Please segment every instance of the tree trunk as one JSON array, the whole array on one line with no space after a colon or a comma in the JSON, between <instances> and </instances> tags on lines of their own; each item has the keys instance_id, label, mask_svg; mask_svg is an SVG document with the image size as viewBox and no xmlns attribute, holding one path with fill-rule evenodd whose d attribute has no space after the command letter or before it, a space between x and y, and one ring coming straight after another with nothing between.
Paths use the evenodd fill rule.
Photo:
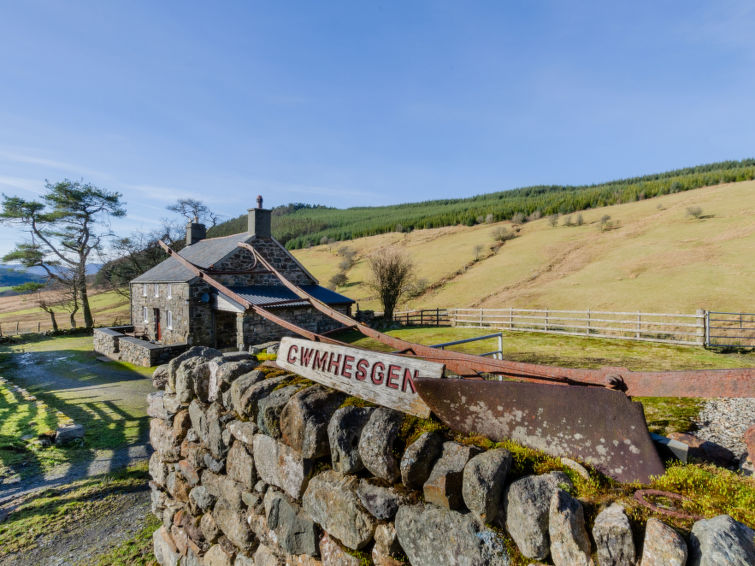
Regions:
<instances>
[{"instance_id":1,"label":"tree trunk","mask_svg":"<svg viewBox=\"0 0 755 566\"><path fill-rule=\"evenodd\" d=\"M81 301L82 311L83 309L85 327L88 329L93 327L94 325L93 319L88 299L86 281L86 276L85 267L82 263L79 268L79 272L77 276L78 282L78 290Z\"/></svg>"},{"instance_id":2,"label":"tree trunk","mask_svg":"<svg viewBox=\"0 0 755 566\"><path fill-rule=\"evenodd\" d=\"M54 332L58 332L59 328L56 320L55 313L53 310L49 310L48 312L50 316L51 320L52 328Z\"/></svg>"}]
</instances>

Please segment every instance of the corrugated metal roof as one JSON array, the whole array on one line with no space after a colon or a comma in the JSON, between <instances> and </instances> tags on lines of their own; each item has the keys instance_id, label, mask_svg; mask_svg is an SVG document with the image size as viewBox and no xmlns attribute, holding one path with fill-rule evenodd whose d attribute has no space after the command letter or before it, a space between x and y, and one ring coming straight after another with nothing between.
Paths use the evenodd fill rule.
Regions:
<instances>
[{"instance_id":1,"label":"corrugated metal roof","mask_svg":"<svg viewBox=\"0 0 755 566\"><path fill-rule=\"evenodd\" d=\"M230 290L257 306L264 306L283 301L295 300L297 297L292 291L282 286L249 286L245 287L229 287ZM319 300L330 305L355 303L351 299L324 287L317 285L300 286L305 291ZM286 307L305 306L309 303L303 300L279 306Z\"/></svg>"},{"instance_id":2,"label":"corrugated metal roof","mask_svg":"<svg viewBox=\"0 0 755 566\"><path fill-rule=\"evenodd\" d=\"M178 253L183 257L201 268L208 268L236 249L239 242L249 242L255 237L250 233L240 233L234 235L216 238L205 239L184 248ZM164 282L186 282L196 277L190 270L182 265L174 258L170 257L131 281L135 283Z\"/></svg>"}]
</instances>

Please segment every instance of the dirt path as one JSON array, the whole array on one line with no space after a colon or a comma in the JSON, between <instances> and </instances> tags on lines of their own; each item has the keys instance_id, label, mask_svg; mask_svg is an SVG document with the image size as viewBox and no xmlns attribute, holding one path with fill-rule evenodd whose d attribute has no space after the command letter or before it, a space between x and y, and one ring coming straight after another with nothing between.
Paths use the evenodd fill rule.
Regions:
<instances>
[{"instance_id":1,"label":"dirt path","mask_svg":"<svg viewBox=\"0 0 755 566\"><path fill-rule=\"evenodd\" d=\"M34 548L25 552L6 556L2 561L4 566L70 566L89 563L95 558L134 536L142 527L146 516L150 509L150 499L148 485L142 490L120 496L117 505L108 514L93 517L89 517L70 528L44 533L36 540Z\"/></svg>"}]
</instances>

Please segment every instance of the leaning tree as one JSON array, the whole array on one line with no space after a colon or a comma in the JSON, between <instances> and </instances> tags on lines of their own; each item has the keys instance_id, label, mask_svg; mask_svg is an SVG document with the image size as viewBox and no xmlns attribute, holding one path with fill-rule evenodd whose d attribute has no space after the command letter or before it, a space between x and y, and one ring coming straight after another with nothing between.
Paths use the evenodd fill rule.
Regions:
<instances>
[{"instance_id":1,"label":"leaning tree","mask_svg":"<svg viewBox=\"0 0 755 566\"><path fill-rule=\"evenodd\" d=\"M94 323L88 299L86 279L86 266L92 252L100 250L106 238L112 235L109 226L109 218L125 216L125 207L120 193L99 188L89 183L65 181L54 183L46 181L41 200L26 200L20 197L3 195L0 222L16 224L26 231L29 237L28 241L17 244L15 249L2 258L6 261L19 261L26 267L40 267L44 269L49 279L62 283L73 293L75 301L81 305L86 328L92 328Z\"/></svg>"}]
</instances>

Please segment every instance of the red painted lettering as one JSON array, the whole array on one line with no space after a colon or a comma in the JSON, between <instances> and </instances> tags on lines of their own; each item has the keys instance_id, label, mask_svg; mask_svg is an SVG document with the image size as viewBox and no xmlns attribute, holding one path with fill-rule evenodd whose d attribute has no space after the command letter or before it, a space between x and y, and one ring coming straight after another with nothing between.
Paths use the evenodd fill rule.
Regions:
<instances>
[{"instance_id":1,"label":"red painted lettering","mask_svg":"<svg viewBox=\"0 0 755 566\"><path fill-rule=\"evenodd\" d=\"M364 359L360 359L357 363L357 371L355 375L355 379L362 381L366 379L367 375L367 370L369 366L368 361Z\"/></svg>"},{"instance_id":2,"label":"red painted lettering","mask_svg":"<svg viewBox=\"0 0 755 566\"><path fill-rule=\"evenodd\" d=\"M382 362L376 362L373 366L371 372L371 378L373 383L377 385L382 384L384 378L384 374L385 366ZM377 370L379 366L379 372Z\"/></svg>"},{"instance_id":3,"label":"red painted lettering","mask_svg":"<svg viewBox=\"0 0 755 566\"><path fill-rule=\"evenodd\" d=\"M343 377L350 378L352 377L351 372L353 369L352 364L355 360L354 356L346 355L344 356L343 365L341 370L341 374Z\"/></svg>"},{"instance_id":4,"label":"red painted lettering","mask_svg":"<svg viewBox=\"0 0 755 566\"><path fill-rule=\"evenodd\" d=\"M295 363L296 359L296 353L298 350L298 346L296 345L291 345L288 352L287 357L287 362L290 363Z\"/></svg>"},{"instance_id":5,"label":"red painted lettering","mask_svg":"<svg viewBox=\"0 0 755 566\"><path fill-rule=\"evenodd\" d=\"M323 371L325 371L327 367L328 353L326 352L315 351L312 369Z\"/></svg>"},{"instance_id":6,"label":"red painted lettering","mask_svg":"<svg viewBox=\"0 0 755 566\"><path fill-rule=\"evenodd\" d=\"M300 359L301 359L301 366L308 367L311 360L313 354L315 350L311 348L302 347Z\"/></svg>"},{"instance_id":7,"label":"red painted lettering","mask_svg":"<svg viewBox=\"0 0 755 566\"><path fill-rule=\"evenodd\" d=\"M396 365L389 365L386 383L385 383L388 388L398 389L398 385L397 380L399 377L399 373L400 367Z\"/></svg>"},{"instance_id":8,"label":"red painted lettering","mask_svg":"<svg viewBox=\"0 0 755 566\"><path fill-rule=\"evenodd\" d=\"M335 354L331 353L329 362L328 367L328 372L338 376L339 373L339 368L341 361L341 354L333 355Z\"/></svg>"},{"instance_id":9,"label":"red painted lettering","mask_svg":"<svg viewBox=\"0 0 755 566\"><path fill-rule=\"evenodd\" d=\"M412 393L416 393L416 391L411 374L411 370L407 368L404 371L402 386L402 391L406 392L408 385ZM418 377L417 376L418 370L414 370L414 378Z\"/></svg>"}]
</instances>

